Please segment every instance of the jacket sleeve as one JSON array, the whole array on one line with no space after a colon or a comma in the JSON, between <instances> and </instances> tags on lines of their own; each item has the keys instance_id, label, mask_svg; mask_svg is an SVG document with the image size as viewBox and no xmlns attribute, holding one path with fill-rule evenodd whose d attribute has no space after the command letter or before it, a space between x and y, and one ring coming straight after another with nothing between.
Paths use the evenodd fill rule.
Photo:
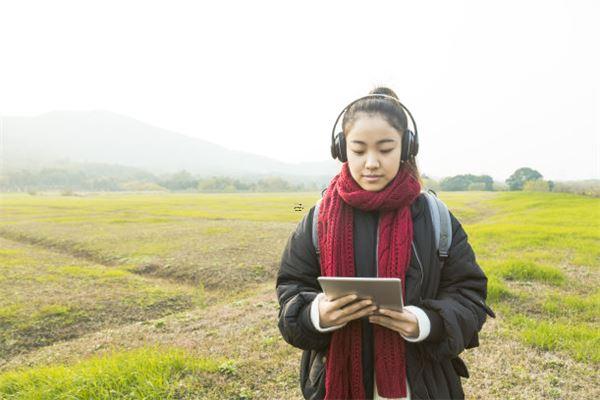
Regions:
<instances>
[{"instance_id":1,"label":"jacket sleeve","mask_svg":"<svg viewBox=\"0 0 600 400\"><path fill-rule=\"evenodd\" d=\"M305 350L322 350L329 346L331 338L331 332L321 332L316 329L311 320L311 305L316 296L321 292L317 279L320 275L320 265L312 241L312 219L314 211L314 206L304 217L290 236L283 252L277 277L276 289L279 305L278 327L285 341L298 348Z\"/></svg>"},{"instance_id":2,"label":"jacket sleeve","mask_svg":"<svg viewBox=\"0 0 600 400\"><path fill-rule=\"evenodd\" d=\"M456 357L465 349L479 346L478 333L481 329L486 319L486 313L495 318L494 312L484 303L487 297L487 278L477 263L474 252L468 241L468 237L459 221L450 212L452 227L452 242L449 251L449 256L442 267L439 286L436 298L423 300L422 306L431 318L430 338L422 343L424 350L432 359L437 360Z\"/></svg>"}]
</instances>

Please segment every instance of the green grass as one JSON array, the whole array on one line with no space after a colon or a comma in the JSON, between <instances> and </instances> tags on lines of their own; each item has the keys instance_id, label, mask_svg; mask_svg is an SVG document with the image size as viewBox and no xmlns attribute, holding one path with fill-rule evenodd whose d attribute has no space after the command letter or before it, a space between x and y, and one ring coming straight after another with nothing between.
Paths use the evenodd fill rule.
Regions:
<instances>
[{"instance_id":1,"label":"green grass","mask_svg":"<svg viewBox=\"0 0 600 400\"><path fill-rule=\"evenodd\" d=\"M507 280L528 281L536 281L549 284L560 285L565 282L565 275L559 268L547 265L539 265L533 262L513 259L509 259L496 263L488 262L485 266L486 271L491 275L495 275L503 278Z\"/></svg>"},{"instance_id":2,"label":"green grass","mask_svg":"<svg viewBox=\"0 0 600 400\"><path fill-rule=\"evenodd\" d=\"M551 351L561 350L569 354L575 359L583 362L600 363L600 336L597 324L591 324L580 321L576 324L570 323L536 319L515 312L512 316L508 317L513 327L518 328L517 334L527 343L542 350Z\"/></svg>"},{"instance_id":3,"label":"green grass","mask_svg":"<svg viewBox=\"0 0 600 400\"><path fill-rule=\"evenodd\" d=\"M527 344L543 350L563 352L582 362L599 363L600 317L600 292L589 293L589 288L599 287L600 281L600 199L561 193L535 193L513 192L500 193L494 196L487 195L478 202L478 194L465 193L441 193L440 196L464 225L479 262L488 277L488 302L492 307L504 311L510 338L515 335ZM483 217L472 216L478 209ZM565 268L568 264L571 268L568 274Z\"/></svg>"},{"instance_id":4,"label":"green grass","mask_svg":"<svg viewBox=\"0 0 600 400\"><path fill-rule=\"evenodd\" d=\"M193 373L183 373L154 386L181 390L177 398L275 398L287 395L290 387L297 389L297 363L289 346L282 346L274 321L276 311L263 315L259 321L245 326L236 321L245 317L234 313L243 306L248 314L265 311L251 294L255 285L273 285L283 247L294 227L318 197L318 193L252 194L175 194L147 195L115 194L84 197L5 195L0 220L0 349L7 359L18 350L36 352L35 347L73 338L109 326L118 328L135 320L149 321L143 327L188 340L186 324L178 328L165 315L193 307L200 314L216 302L229 305L230 320L220 321L227 316L215 313L213 319L194 326L207 342L205 352L226 352L228 357L245 362L223 362L196 381ZM440 197L464 226L479 263L488 277L488 305L497 311L505 340L517 339L534 351L555 353L571 363L599 364L600 266L600 200L566 193L478 192L440 192ZM73 381L57 380L42 365L19 378L23 385L15 398L26 398L46 374L56 387L74 388L87 382L87 370L81 366L62 366ZM115 397L131 396L145 384L124 373L123 391ZM270 374L270 358L286 367ZM148 398L168 398L170 392L149 392ZM101 375L94 376L99 388L111 380ZM238 334L220 342L218 337L231 331ZM297 202L306 206L300 213L293 210ZM140 363L141 376L147 373L145 364ZM133 335L121 344L138 340ZM262 383L258 374L270 376ZM524 382L505 382L514 386Z\"/></svg>"},{"instance_id":5,"label":"green grass","mask_svg":"<svg viewBox=\"0 0 600 400\"><path fill-rule=\"evenodd\" d=\"M498 302L509 298L513 295L507 287L503 281L496 276L490 275L492 276L488 276L487 295L487 303L492 305Z\"/></svg>"},{"instance_id":6,"label":"green grass","mask_svg":"<svg viewBox=\"0 0 600 400\"><path fill-rule=\"evenodd\" d=\"M69 366L56 365L13 371L0 375L0 398L5 399L41 400L47 399L178 399L177 384L187 377L218 373L232 364L226 360L216 360L192 357L183 350L148 347L91 358Z\"/></svg>"},{"instance_id":7,"label":"green grass","mask_svg":"<svg viewBox=\"0 0 600 400\"><path fill-rule=\"evenodd\" d=\"M541 307L544 313L557 318L573 319L577 318L580 322L600 322L600 290L596 290L595 294L585 297L574 295L565 295L551 294L542 302Z\"/></svg>"},{"instance_id":8,"label":"green grass","mask_svg":"<svg viewBox=\"0 0 600 400\"><path fill-rule=\"evenodd\" d=\"M54 275L62 275L77 278L92 279L97 281L110 280L117 280L127 276L128 272L119 269L99 268L93 268L78 266L62 266L58 267L52 267L47 270Z\"/></svg>"},{"instance_id":9,"label":"green grass","mask_svg":"<svg viewBox=\"0 0 600 400\"><path fill-rule=\"evenodd\" d=\"M318 198L316 193L268 194L192 194L126 195L116 194L84 197L3 195L3 211L0 215L0 237L44 247L89 260L101 264L118 266L133 272L153 270L152 275L195 285L201 282L207 287L227 287L233 288L256 283L274 276L277 258L291 230ZM293 210L298 202L306 207L300 212ZM256 265L262 266L262 274L255 274ZM231 279L221 279L220 273L229 275Z\"/></svg>"},{"instance_id":10,"label":"green grass","mask_svg":"<svg viewBox=\"0 0 600 400\"><path fill-rule=\"evenodd\" d=\"M570 264L596 268L600 266L600 199L561 193L538 193L508 192L486 200L485 205L494 209L495 213L484 220L468 226L472 244L478 248L478 255L487 258L514 258L534 261L539 263Z\"/></svg>"},{"instance_id":11,"label":"green grass","mask_svg":"<svg viewBox=\"0 0 600 400\"><path fill-rule=\"evenodd\" d=\"M151 224L167 222L183 218L222 219L262 221L296 222L303 213L294 211L294 207L298 202L307 209L313 205L319 197L319 193L298 193L192 194L126 195L116 193L86 197L68 197L55 195L43 196L32 196L21 194L3 194L3 208L8 214L0 219L9 224L17 224L24 219L37 221L43 223L76 223L82 218L103 224L130 222Z\"/></svg>"}]
</instances>

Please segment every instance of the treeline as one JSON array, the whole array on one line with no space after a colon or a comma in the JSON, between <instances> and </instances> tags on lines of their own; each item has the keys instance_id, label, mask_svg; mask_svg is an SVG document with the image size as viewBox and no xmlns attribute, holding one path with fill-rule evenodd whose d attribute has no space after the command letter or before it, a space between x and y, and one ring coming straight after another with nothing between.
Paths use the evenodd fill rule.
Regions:
<instances>
[{"instance_id":1,"label":"treeline","mask_svg":"<svg viewBox=\"0 0 600 400\"><path fill-rule=\"evenodd\" d=\"M439 183L439 189L443 191L494 191L494 182L492 177L488 175L478 175L467 174L465 175L458 175L442 179Z\"/></svg>"},{"instance_id":2,"label":"treeline","mask_svg":"<svg viewBox=\"0 0 600 400\"><path fill-rule=\"evenodd\" d=\"M5 171L0 176L0 192L28 192L33 194L38 191L58 191L68 195L76 191L172 191L209 192L281 192L320 191L328 185L327 180L306 180L293 183L279 176L270 176L251 178L238 178L223 176L202 177L194 175L185 170L170 174L156 175L137 168L103 164L69 164L63 167L44 168L36 171L24 170ZM571 182L556 182L549 180L544 180L542 174L533 169L525 167L518 169L503 182L494 181L491 176L466 174L446 177L438 181L425 175L422 176L425 187L438 191L500 191L507 190L567 192L600 197L600 180L575 181Z\"/></svg>"},{"instance_id":3,"label":"treeline","mask_svg":"<svg viewBox=\"0 0 600 400\"><path fill-rule=\"evenodd\" d=\"M545 181L539 172L530 168L525 167L517 170L508 178L503 182L496 182L490 175L480 175L466 174L447 177L437 181L424 175L424 182L426 186L435 190L446 191L502 191L506 190L545 191L552 191L555 186L554 181Z\"/></svg>"},{"instance_id":4,"label":"treeline","mask_svg":"<svg viewBox=\"0 0 600 400\"><path fill-rule=\"evenodd\" d=\"M508 178L503 182L494 181L490 175L475 175L469 174L447 177L437 181L423 174L423 180L426 187L436 190L443 191L530 191L555 192L565 192L596 197L600 197L600 180L595 179L576 181L563 181L557 182L550 180L544 180L542 175L539 171L526 167L518 169Z\"/></svg>"},{"instance_id":5,"label":"treeline","mask_svg":"<svg viewBox=\"0 0 600 400\"><path fill-rule=\"evenodd\" d=\"M274 176L269 176L253 179L245 179L223 176L203 177L195 176L186 171L180 171L172 174L156 175L135 168L116 166L109 166L105 169L97 166L93 168L78 169L70 168L45 168L37 171L21 170L4 172L0 176L0 191L9 192L32 192L45 190L58 191L69 193L75 191L188 191L211 192L275 192L318 191L324 188L324 184L314 181L293 183L280 177Z\"/></svg>"}]
</instances>

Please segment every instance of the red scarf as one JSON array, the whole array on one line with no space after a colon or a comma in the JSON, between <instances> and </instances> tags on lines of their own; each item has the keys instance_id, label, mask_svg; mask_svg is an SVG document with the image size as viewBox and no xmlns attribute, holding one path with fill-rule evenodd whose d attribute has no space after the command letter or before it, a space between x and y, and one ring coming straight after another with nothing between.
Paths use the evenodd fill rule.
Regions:
<instances>
[{"instance_id":1,"label":"red scarf","mask_svg":"<svg viewBox=\"0 0 600 400\"><path fill-rule=\"evenodd\" d=\"M318 224L321 270L322 276L355 276L353 236L353 208L369 211L380 210L379 228L379 245L377 251L379 277L398 277L402 280L403 299L405 295L405 274L410 259L413 230L410 206L420 193L420 183L405 169L401 169L390 183L380 191L374 192L362 189L352 177L346 161L342 166L341 172L333 178L323 197L320 208ZM361 353L361 320L353 320L344 327L333 332L327 357L326 368L326 399L361 399L366 397L364 392ZM388 398L406 397L405 349L404 340L399 333L379 325L373 323L376 382L379 395Z\"/></svg>"}]
</instances>

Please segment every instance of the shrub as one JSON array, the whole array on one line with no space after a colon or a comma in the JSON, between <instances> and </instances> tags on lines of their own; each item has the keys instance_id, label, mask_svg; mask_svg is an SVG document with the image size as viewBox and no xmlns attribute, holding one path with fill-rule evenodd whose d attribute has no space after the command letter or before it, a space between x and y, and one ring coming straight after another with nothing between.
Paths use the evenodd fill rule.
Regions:
<instances>
[{"instance_id":1,"label":"shrub","mask_svg":"<svg viewBox=\"0 0 600 400\"><path fill-rule=\"evenodd\" d=\"M550 187L549 182L541 179L535 179L537 180L532 180L526 181L523 185L523 191L538 192L546 192L550 191Z\"/></svg>"}]
</instances>

